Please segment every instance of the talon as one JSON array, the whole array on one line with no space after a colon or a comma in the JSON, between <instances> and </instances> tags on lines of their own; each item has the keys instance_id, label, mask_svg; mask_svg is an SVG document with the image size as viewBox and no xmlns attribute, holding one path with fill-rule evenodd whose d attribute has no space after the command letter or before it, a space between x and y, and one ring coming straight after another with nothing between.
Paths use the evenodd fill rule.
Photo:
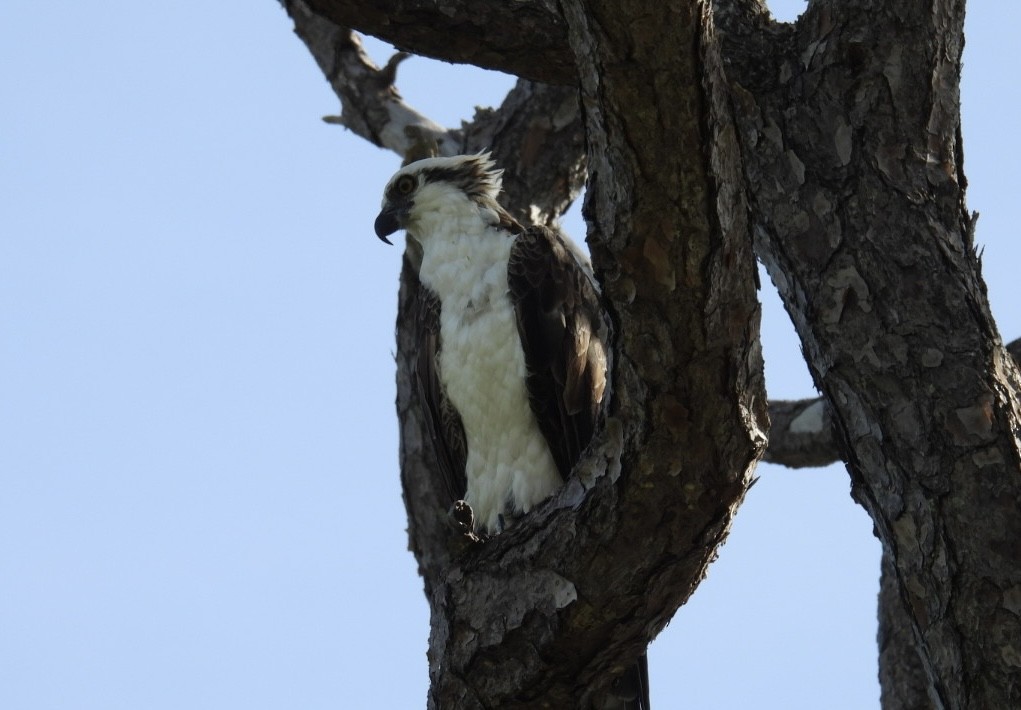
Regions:
<instances>
[{"instance_id":1,"label":"talon","mask_svg":"<svg viewBox=\"0 0 1021 710\"><path fill-rule=\"evenodd\" d=\"M448 520L455 531L462 535L472 542L482 542L483 540L474 531L474 513L470 505L464 500L457 500L452 505L448 513Z\"/></svg>"}]
</instances>

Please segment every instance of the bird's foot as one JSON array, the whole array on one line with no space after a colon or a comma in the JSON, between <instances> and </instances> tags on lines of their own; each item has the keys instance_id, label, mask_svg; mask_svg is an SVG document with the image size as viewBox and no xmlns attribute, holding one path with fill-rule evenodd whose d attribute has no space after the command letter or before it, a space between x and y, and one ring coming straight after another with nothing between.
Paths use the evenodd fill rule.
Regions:
<instances>
[{"instance_id":1,"label":"bird's foot","mask_svg":"<svg viewBox=\"0 0 1021 710\"><path fill-rule=\"evenodd\" d=\"M457 500L452 505L448 513L448 521L453 529L469 542L476 543L480 543L485 540L474 532L474 513L469 503L464 500Z\"/></svg>"}]
</instances>

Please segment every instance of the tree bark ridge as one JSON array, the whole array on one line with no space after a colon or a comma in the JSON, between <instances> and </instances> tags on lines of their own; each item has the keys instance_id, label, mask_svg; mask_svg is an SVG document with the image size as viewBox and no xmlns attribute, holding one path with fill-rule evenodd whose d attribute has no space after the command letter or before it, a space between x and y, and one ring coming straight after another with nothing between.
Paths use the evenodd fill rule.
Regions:
<instances>
[{"instance_id":1,"label":"tree bark ridge","mask_svg":"<svg viewBox=\"0 0 1021 710\"><path fill-rule=\"evenodd\" d=\"M623 569L612 558L601 562L606 574L619 578L618 592L646 598L646 639L657 633L694 588L729 528L731 518L749 482L750 464L762 450L765 422L754 264L748 237L743 193L738 189L737 145L726 104L726 93L708 6L697 2L664 5L658 2L566 2L561 3L579 70L588 144L589 181L584 212L589 228L588 240L616 330L612 418L622 424L624 473L632 482L624 487L614 513L625 521L647 521L644 525L601 523L600 530L613 532L604 544L631 549L632 579L618 577ZM664 46L677 47L681 59L662 52ZM688 403L711 401L714 405L692 410Z\"/></svg>"},{"instance_id":2,"label":"tree bark ridge","mask_svg":"<svg viewBox=\"0 0 1021 710\"><path fill-rule=\"evenodd\" d=\"M1021 648L1021 625L1005 601L1021 581L1016 540L1021 539L1019 459L1016 368L1007 357L991 319L970 238L970 217L964 209L957 102L963 15L961 3L918 0L891 5L877 2L814 3L798 23L792 52L779 62L778 83L734 89L756 222L758 249L794 321L816 384L830 405L857 499L866 507L893 562L936 704L950 708L1014 707L1021 703L1017 648Z\"/></svg>"}]
</instances>

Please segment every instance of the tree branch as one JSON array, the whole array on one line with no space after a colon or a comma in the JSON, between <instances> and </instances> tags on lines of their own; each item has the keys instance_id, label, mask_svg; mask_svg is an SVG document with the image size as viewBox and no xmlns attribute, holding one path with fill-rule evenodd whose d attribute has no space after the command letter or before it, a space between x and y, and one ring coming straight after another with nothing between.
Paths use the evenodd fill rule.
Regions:
<instances>
[{"instance_id":1,"label":"tree branch","mask_svg":"<svg viewBox=\"0 0 1021 710\"><path fill-rule=\"evenodd\" d=\"M397 66L405 55L395 55L382 70L366 56L359 39L353 32L317 15L304 0L285 0L284 5L295 26L295 32L306 45L341 102L342 112L341 117L325 117L328 122L339 123L366 140L393 151L402 157L418 154L422 158L431 147L438 155L457 155L460 151L461 141L459 132L446 130L405 104L394 86Z\"/></svg>"},{"instance_id":2,"label":"tree branch","mask_svg":"<svg viewBox=\"0 0 1021 710\"><path fill-rule=\"evenodd\" d=\"M770 430L769 443L763 461L793 468L824 466L842 459L834 432L831 411L823 398L793 401L783 400L769 402Z\"/></svg>"},{"instance_id":3,"label":"tree branch","mask_svg":"<svg viewBox=\"0 0 1021 710\"><path fill-rule=\"evenodd\" d=\"M349 27L383 40L414 54L450 62L470 64L553 85L575 85L578 77L575 59L568 43L567 25L555 0L383 0L305 0L314 13L338 26ZM733 32L740 27L748 28L771 22L765 3L760 0L717 0L712 4L717 24L733 35L758 42L766 40L756 32Z\"/></svg>"},{"instance_id":4,"label":"tree branch","mask_svg":"<svg viewBox=\"0 0 1021 710\"><path fill-rule=\"evenodd\" d=\"M769 405L770 426L769 445L763 459L767 462L794 468L829 465L842 459L830 409L824 397L794 401L778 400L771 401ZM1017 366L1021 368L1021 337L1004 346Z\"/></svg>"},{"instance_id":5,"label":"tree branch","mask_svg":"<svg viewBox=\"0 0 1021 710\"><path fill-rule=\"evenodd\" d=\"M553 0L391 0L307 0L309 7L317 14L340 26L349 27L387 41L404 50L427 57L503 71L521 77L550 84L573 85L576 79L574 60L567 43L566 25Z\"/></svg>"},{"instance_id":6,"label":"tree branch","mask_svg":"<svg viewBox=\"0 0 1021 710\"><path fill-rule=\"evenodd\" d=\"M315 13L304 0L285 0L284 5L295 26L295 31L314 57L341 102L343 113L338 122L374 144L391 150L407 161L431 155L453 155L491 149L498 164L504 168L504 199L507 207L525 223L553 225L578 195L584 183L584 135L575 87L553 87L521 79L497 110L479 109L473 121L456 130L445 130L404 103L395 85L396 65L405 55L395 55L383 70L375 66L362 49L358 35Z\"/></svg>"}]
</instances>

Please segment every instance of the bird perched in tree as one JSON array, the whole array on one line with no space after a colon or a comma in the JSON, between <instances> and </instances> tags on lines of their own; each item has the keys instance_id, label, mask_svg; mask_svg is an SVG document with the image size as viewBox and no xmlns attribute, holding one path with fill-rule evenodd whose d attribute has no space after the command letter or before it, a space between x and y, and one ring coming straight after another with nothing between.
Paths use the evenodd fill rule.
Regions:
<instances>
[{"instance_id":1,"label":"bird perched in tree","mask_svg":"<svg viewBox=\"0 0 1021 710\"><path fill-rule=\"evenodd\" d=\"M523 227L497 201L503 178L487 153L419 160L400 169L387 184L374 231L382 241L402 227L421 253L419 279L424 288L419 311L416 381L438 457L438 468L451 503L465 500L474 516L474 532L493 535L560 489L591 439L607 393L607 325L600 308L598 290L586 257L570 240L545 226ZM633 708L647 708L647 674L644 655L634 671L625 675Z\"/></svg>"},{"instance_id":2,"label":"bird perched in tree","mask_svg":"<svg viewBox=\"0 0 1021 710\"><path fill-rule=\"evenodd\" d=\"M431 422L448 493L472 506L477 531L492 534L554 493L564 482L592 435L607 388L606 328L586 258L560 234L544 227L524 228L497 203L502 173L485 154L419 160L400 169L388 183L374 230L382 240L402 227L421 248L420 282L428 291L423 306L417 373L424 407Z\"/></svg>"}]
</instances>

